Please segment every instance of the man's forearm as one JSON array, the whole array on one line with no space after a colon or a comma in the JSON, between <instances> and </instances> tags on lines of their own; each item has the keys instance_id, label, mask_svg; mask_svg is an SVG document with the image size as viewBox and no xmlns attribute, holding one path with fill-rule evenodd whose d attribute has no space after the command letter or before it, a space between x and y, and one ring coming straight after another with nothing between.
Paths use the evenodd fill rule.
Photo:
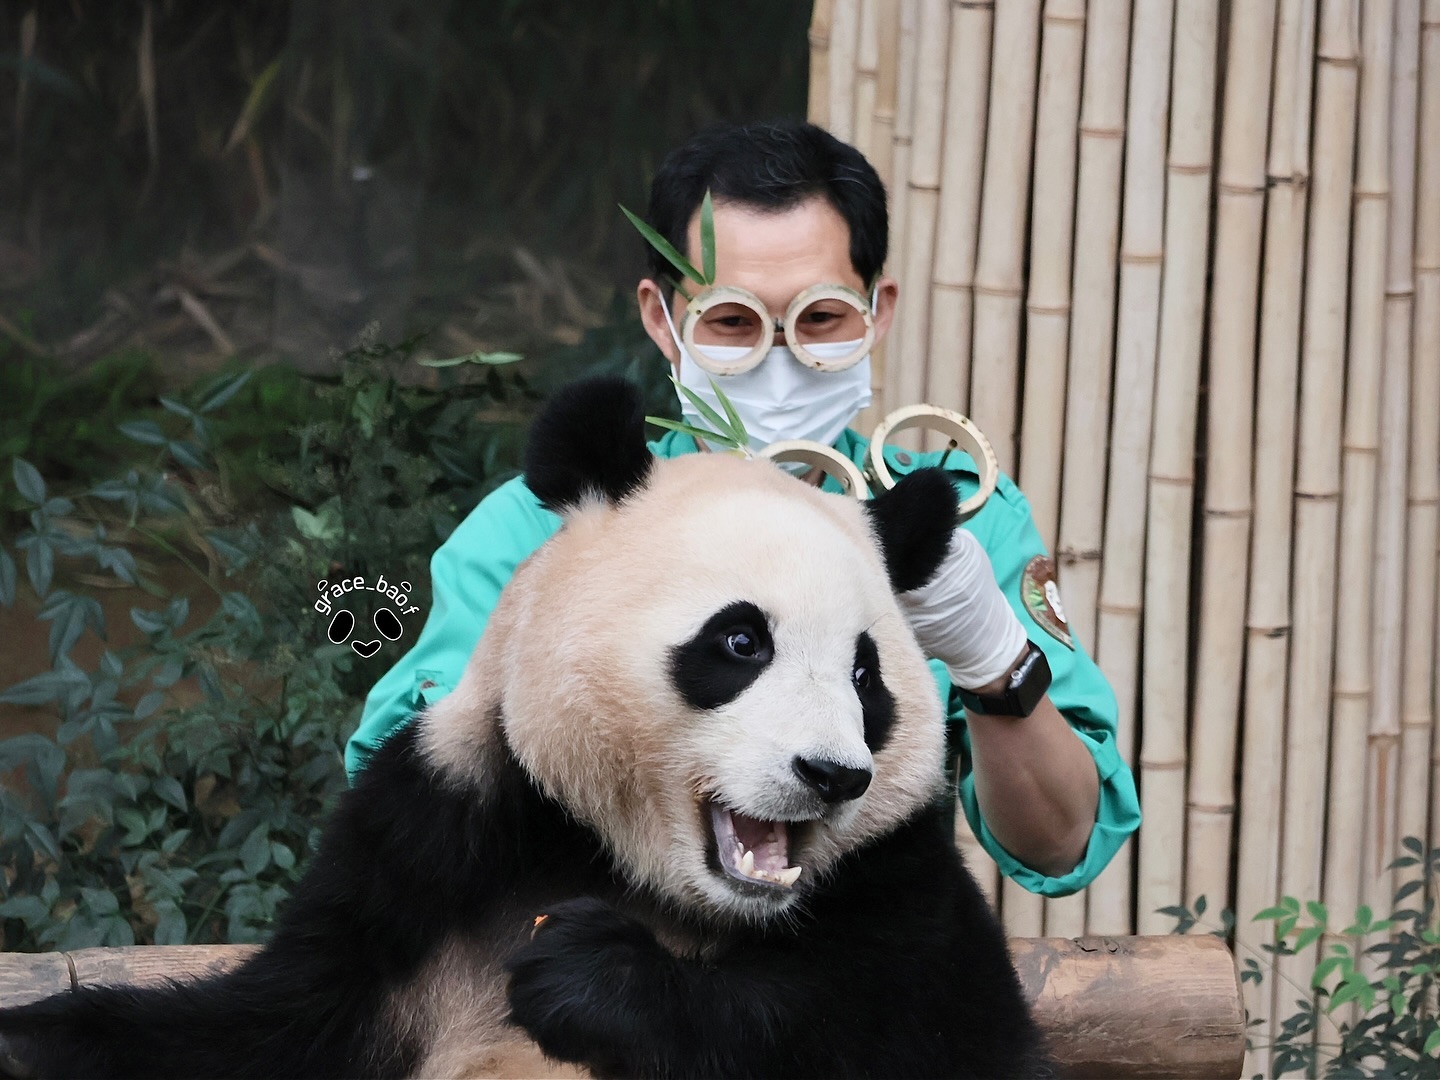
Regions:
<instances>
[{"instance_id":1,"label":"man's forearm","mask_svg":"<svg viewBox=\"0 0 1440 1080\"><path fill-rule=\"evenodd\" d=\"M1008 717L967 713L976 794L982 814L992 834L1006 850L1032 869L1054 878L1071 872L1085 854L1098 809L1099 779L1091 754L1048 697L1043 697L1029 717Z\"/></svg>"}]
</instances>

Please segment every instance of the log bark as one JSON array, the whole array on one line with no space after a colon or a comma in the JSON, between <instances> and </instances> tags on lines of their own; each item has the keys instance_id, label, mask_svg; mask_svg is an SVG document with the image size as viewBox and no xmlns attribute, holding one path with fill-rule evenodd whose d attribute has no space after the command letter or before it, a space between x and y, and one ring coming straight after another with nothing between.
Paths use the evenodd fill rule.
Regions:
<instances>
[{"instance_id":1,"label":"log bark","mask_svg":"<svg viewBox=\"0 0 1440 1080\"><path fill-rule=\"evenodd\" d=\"M1017 973L1065 1077L1143 1078L1238 1077L1244 1048L1244 1018L1232 957L1222 941L1213 937L1153 936L1149 937L1017 938L1010 942ZM0 1006L14 1006L80 985L153 983L166 979L217 973L240 964L256 947L216 945L85 949L66 954L0 954ZM506 1071L521 1057L486 1063L485 1075L522 1075ZM558 1069L547 1075L574 1075ZM516 1055L529 1048L517 1044Z\"/></svg>"}]
</instances>

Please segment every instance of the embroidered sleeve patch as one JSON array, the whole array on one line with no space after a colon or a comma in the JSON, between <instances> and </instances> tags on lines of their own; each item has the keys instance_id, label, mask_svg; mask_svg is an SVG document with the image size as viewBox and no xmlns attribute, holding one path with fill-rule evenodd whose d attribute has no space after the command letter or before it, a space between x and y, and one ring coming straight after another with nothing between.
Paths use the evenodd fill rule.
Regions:
<instances>
[{"instance_id":1,"label":"embroidered sleeve patch","mask_svg":"<svg viewBox=\"0 0 1440 1080\"><path fill-rule=\"evenodd\" d=\"M1022 602L1034 620L1053 637L1072 650L1075 646L1065 616L1056 581L1055 564L1051 558L1041 555L1032 559L1026 566L1022 576L1021 589Z\"/></svg>"}]
</instances>

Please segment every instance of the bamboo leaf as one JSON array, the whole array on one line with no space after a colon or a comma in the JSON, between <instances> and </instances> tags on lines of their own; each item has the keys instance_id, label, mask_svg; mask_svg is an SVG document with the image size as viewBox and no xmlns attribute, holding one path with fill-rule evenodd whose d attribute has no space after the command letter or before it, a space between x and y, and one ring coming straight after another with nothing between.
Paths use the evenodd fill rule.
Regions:
<instances>
[{"instance_id":1,"label":"bamboo leaf","mask_svg":"<svg viewBox=\"0 0 1440 1080\"><path fill-rule=\"evenodd\" d=\"M651 246L673 265L681 274L701 285L707 285L708 281L695 267L662 236L650 226L622 205L622 211Z\"/></svg>"},{"instance_id":2,"label":"bamboo leaf","mask_svg":"<svg viewBox=\"0 0 1440 1080\"><path fill-rule=\"evenodd\" d=\"M672 376L672 381L683 396L692 403L705 421L711 425L715 434L731 434L726 431L727 425L725 421L713 408L691 389L682 384Z\"/></svg>"},{"instance_id":3,"label":"bamboo leaf","mask_svg":"<svg viewBox=\"0 0 1440 1080\"><path fill-rule=\"evenodd\" d=\"M223 153L229 153L247 137L256 119L269 100L270 90L280 69L281 58L277 57L260 72L252 86L225 146Z\"/></svg>"},{"instance_id":4,"label":"bamboo leaf","mask_svg":"<svg viewBox=\"0 0 1440 1080\"><path fill-rule=\"evenodd\" d=\"M749 438L743 422L732 404L713 378L710 378L710 384L727 416L732 431L738 438L739 444L748 446Z\"/></svg>"},{"instance_id":5,"label":"bamboo leaf","mask_svg":"<svg viewBox=\"0 0 1440 1080\"><path fill-rule=\"evenodd\" d=\"M701 259L705 285L715 281L715 243L712 196L708 187L701 204L700 227Z\"/></svg>"},{"instance_id":6,"label":"bamboo leaf","mask_svg":"<svg viewBox=\"0 0 1440 1080\"><path fill-rule=\"evenodd\" d=\"M199 413L208 414L227 402L249 381L252 372L245 371L220 383L198 409Z\"/></svg>"}]
</instances>

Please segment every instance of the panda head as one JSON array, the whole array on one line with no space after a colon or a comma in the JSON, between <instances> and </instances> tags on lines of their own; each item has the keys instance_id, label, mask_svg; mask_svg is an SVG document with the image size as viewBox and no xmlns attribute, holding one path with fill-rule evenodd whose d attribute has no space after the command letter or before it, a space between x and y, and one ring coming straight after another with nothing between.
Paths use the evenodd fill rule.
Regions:
<instances>
[{"instance_id":1,"label":"panda head","mask_svg":"<svg viewBox=\"0 0 1440 1080\"><path fill-rule=\"evenodd\" d=\"M709 920L765 920L794 904L844 854L897 826L938 794L943 776L943 715L934 682L893 595L928 581L944 556L955 521L956 491L942 472L918 471L870 504L821 492L767 462L711 453L655 461L645 445L642 404L635 388L622 380L590 380L557 395L535 422L526 461L527 483L544 505L564 516L561 530L521 567L487 633L486 688L514 755L541 787L599 833L631 880L644 884L678 909Z\"/></svg>"}]
</instances>

